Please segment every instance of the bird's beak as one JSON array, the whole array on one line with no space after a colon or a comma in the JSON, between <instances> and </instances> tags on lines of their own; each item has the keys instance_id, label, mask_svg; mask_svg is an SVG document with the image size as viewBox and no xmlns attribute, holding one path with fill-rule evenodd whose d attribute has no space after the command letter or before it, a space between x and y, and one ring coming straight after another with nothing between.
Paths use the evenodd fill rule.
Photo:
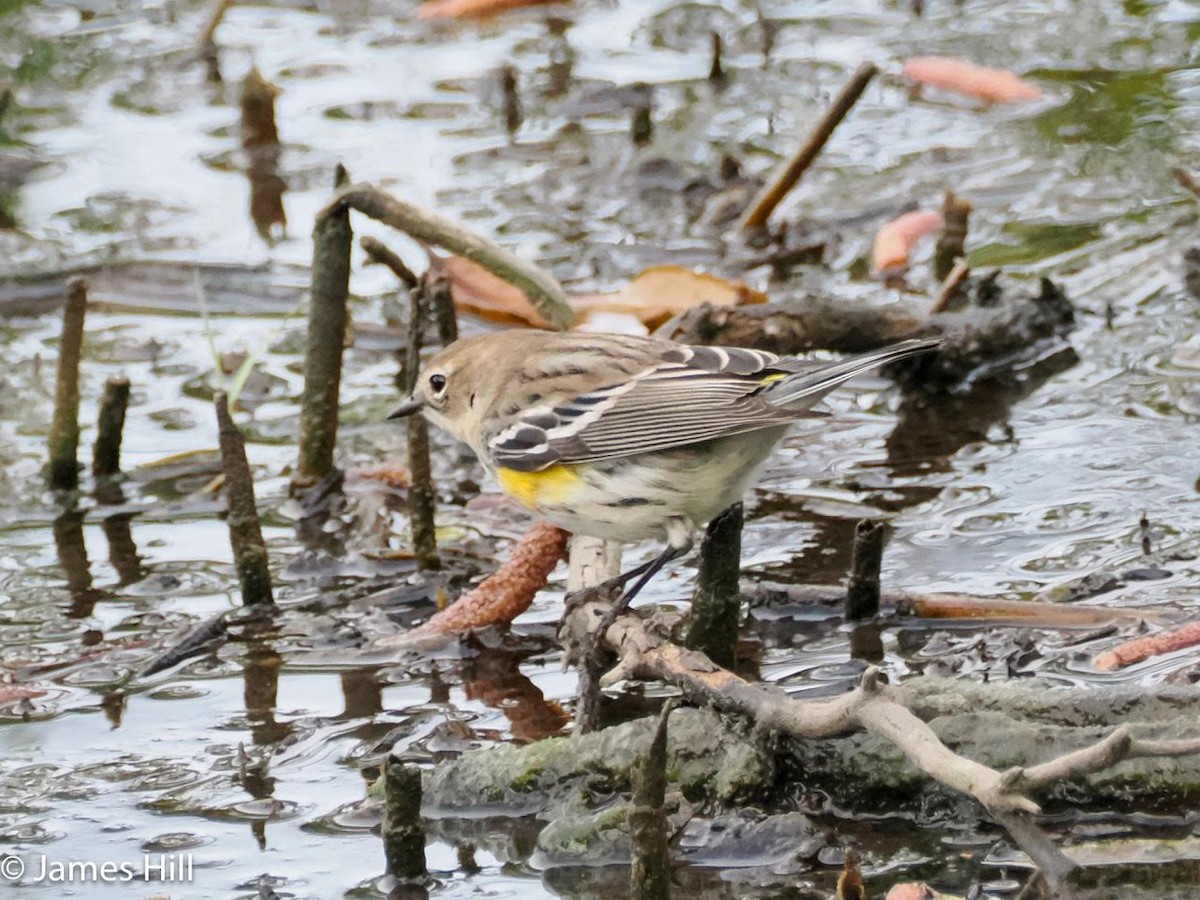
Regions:
<instances>
[{"instance_id":1,"label":"bird's beak","mask_svg":"<svg viewBox=\"0 0 1200 900\"><path fill-rule=\"evenodd\" d=\"M411 395L392 411L388 414L387 419L392 420L408 417L420 411L423 407L423 403Z\"/></svg>"}]
</instances>

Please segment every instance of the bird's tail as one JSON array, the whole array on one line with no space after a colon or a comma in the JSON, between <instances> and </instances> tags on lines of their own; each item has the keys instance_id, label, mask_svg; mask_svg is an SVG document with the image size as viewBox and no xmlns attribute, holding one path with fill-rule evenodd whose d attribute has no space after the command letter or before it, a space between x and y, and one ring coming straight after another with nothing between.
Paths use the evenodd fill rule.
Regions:
<instances>
[{"instance_id":1,"label":"bird's tail","mask_svg":"<svg viewBox=\"0 0 1200 900\"><path fill-rule=\"evenodd\" d=\"M844 381L884 364L934 350L942 343L941 337L909 340L831 363L814 366L810 364L803 369L780 379L767 387L760 396L771 405L797 411L809 408Z\"/></svg>"}]
</instances>

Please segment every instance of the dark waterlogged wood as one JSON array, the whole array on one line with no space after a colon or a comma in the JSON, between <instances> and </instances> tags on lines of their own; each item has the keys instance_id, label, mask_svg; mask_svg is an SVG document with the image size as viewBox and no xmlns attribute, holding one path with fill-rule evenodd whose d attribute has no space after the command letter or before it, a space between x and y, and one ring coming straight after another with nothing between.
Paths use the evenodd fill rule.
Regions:
<instances>
[{"instance_id":1,"label":"dark waterlogged wood","mask_svg":"<svg viewBox=\"0 0 1200 900\"><path fill-rule=\"evenodd\" d=\"M123 430L130 393L130 382L126 377L115 376L107 379L101 401L97 430L97 437L93 447L92 473L97 478L112 477L120 472L120 453Z\"/></svg>"},{"instance_id":2,"label":"dark waterlogged wood","mask_svg":"<svg viewBox=\"0 0 1200 900\"><path fill-rule=\"evenodd\" d=\"M744 232L764 227L773 211L796 184L819 154L837 127L857 102L878 70L874 63L864 62L857 69L813 129L806 141L784 166L777 176L760 191L741 221L740 227Z\"/></svg>"},{"instance_id":3,"label":"dark waterlogged wood","mask_svg":"<svg viewBox=\"0 0 1200 900\"><path fill-rule=\"evenodd\" d=\"M48 478L51 488L58 490L75 490L79 484L78 445L79 441L79 428L78 417L80 400L79 377L87 302L87 287L85 281L77 279L70 283L66 305L64 310L57 369L55 404L49 439L49 455Z\"/></svg>"},{"instance_id":4,"label":"dark waterlogged wood","mask_svg":"<svg viewBox=\"0 0 1200 900\"><path fill-rule=\"evenodd\" d=\"M632 796L628 816L632 855L630 877L630 897L634 900L667 900L671 894L670 862L664 806L667 786L667 746L668 722L676 702L668 701L661 713L650 746L632 773Z\"/></svg>"},{"instance_id":5,"label":"dark waterlogged wood","mask_svg":"<svg viewBox=\"0 0 1200 900\"><path fill-rule=\"evenodd\" d=\"M436 494L433 484L430 454L429 425L422 415L412 415L406 419L408 456L411 482L408 492L408 502L413 541L413 552L419 568L429 570L441 567L437 551L435 522ZM405 389L409 395L415 390L420 376L422 338L429 308L428 279L424 279L417 290L412 292L408 327L409 339L405 369Z\"/></svg>"},{"instance_id":6,"label":"dark waterlogged wood","mask_svg":"<svg viewBox=\"0 0 1200 900\"><path fill-rule=\"evenodd\" d=\"M229 412L227 395L220 391L214 399L228 508L226 520L243 603L249 605L274 603L268 563L268 555L256 506L253 478L246 456L243 436L232 420Z\"/></svg>"},{"instance_id":7,"label":"dark waterlogged wood","mask_svg":"<svg viewBox=\"0 0 1200 900\"><path fill-rule=\"evenodd\" d=\"M318 214L313 235L312 293L310 303L305 361L305 383L301 409L299 438L300 446L299 460L292 486L300 488L310 487L333 473L338 421L338 408L343 349L348 319L347 312L352 234L348 207L336 202Z\"/></svg>"},{"instance_id":8,"label":"dark waterlogged wood","mask_svg":"<svg viewBox=\"0 0 1200 900\"><path fill-rule=\"evenodd\" d=\"M878 615L880 603L880 574L885 535L885 524L879 521L861 520L856 524L852 549L851 568L845 602L845 619L850 620L868 619Z\"/></svg>"},{"instance_id":9,"label":"dark waterlogged wood","mask_svg":"<svg viewBox=\"0 0 1200 900\"><path fill-rule=\"evenodd\" d=\"M691 608L691 617L685 641L688 648L702 651L715 662L728 668L734 666L741 610L739 585L743 504L737 503L720 514L709 523L701 545L699 571Z\"/></svg>"},{"instance_id":10,"label":"dark waterlogged wood","mask_svg":"<svg viewBox=\"0 0 1200 900\"><path fill-rule=\"evenodd\" d=\"M386 867L389 874L398 879L409 880L424 878L427 872L424 853L425 837L420 818L422 787L420 770L389 755L384 765L384 808L382 830Z\"/></svg>"}]
</instances>

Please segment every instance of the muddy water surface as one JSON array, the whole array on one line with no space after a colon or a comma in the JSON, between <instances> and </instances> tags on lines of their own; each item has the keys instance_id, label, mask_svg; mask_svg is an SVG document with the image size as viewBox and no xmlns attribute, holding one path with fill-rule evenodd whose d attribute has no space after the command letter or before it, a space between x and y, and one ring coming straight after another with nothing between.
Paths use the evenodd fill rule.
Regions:
<instances>
[{"instance_id":1,"label":"muddy water surface","mask_svg":"<svg viewBox=\"0 0 1200 900\"><path fill-rule=\"evenodd\" d=\"M380 746L401 745L418 761L469 745L534 738L557 726L575 687L548 638L559 611L561 579L515 624L512 648L463 663L456 652L379 673L347 666L309 672L298 665L309 647L347 648L429 611L432 590L387 550L407 547L402 499L359 485L322 534L299 536L285 485L295 454L302 315L312 215L329 197L334 165L466 221L583 289L613 286L654 262L700 265L785 298L816 288L875 303L923 304L933 281L920 257L906 293L879 287L861 264L876 226L912 204L934 207L949 187L972 201L971 263L1004 268L1011 289L1033 291L1040 275L1055 277L1079 307L1075 365L1030 366L1014 386L981 389L933 429L878 378L832 398L837 417L797 432L776 454L748 505L747 577L783 582L837 582L845 571L854 521L887 513L894 528L883 576L895 588L1028 593L1136 552L1145 510L1156 546L1191 532L1199 515L1200 299L1185 292L1181 255L1197 238L1197 206L1171 179L1171 165L1200 165L1200 13L1186 3L927 4L923 16L901 3L647 3L557 5L480 24L434 26L414 21L409 4L334 1L313 7L278 4L232 8L217 34L224 85L210 83L192 48L208 12L200 3L7 3L0 12L0 50L15 97L0 130L0 265L8 305L0 307L0 664L26 692L0 693L0 849L24 859L29 883L44 859L141 863L145 854L192 855L192 881L166 885L71 885L79 896L384 896L376 819L356 806ZM1042 86L1046 98L1024 106L986 108L942 94L916 98L891 74L876 81L781 213L827 239L826 263L774 278L723 229L696 223L686 200L690 183L716 180L722 155L735 155L746 174L764 173L793 147L858 62L871 58L893 74L907 56L945 53L1016 70ZM237 603L220 501L209 491L215 446L213 349L258 357L241 403L286 625L267 641L236 642L157 677L134 680L137 667L186 627ZM82 268L94 284L83 373L84 451L104 378L122 372L134 383L123 458L131 475L115 508L85 496L67 517L39 478L53 400L59 289L36 277ZM380 420L395 398L393 349L368 330L395 306L390 274L360 266L353 277L358 344L348 355L340 461L347 469L403 454L403 436ZM962 859L945 833L897 820L873 835L845 822L877 891L907 872L961 894L978 882L1004 897L1017 883ZM514 838L509 854L430 843L437 896L588 896L588 877L534 869L526 842ZM848 636L835 622L802 613L747 628L761 639L761 673L793 690L836 690L849 683ZM524 526L512 509L475 496L479 471L445 443L435 464L446 488L441 521L458 580L488 567L494 548ZM253 63L279 88L281 218L251 207L250 165L238 142L237 86ZM837 865L817 866L803 878L695 870L680 876L702 896L803 896L833 889ZM884 631L886 662L898 675L922 670L940 646L958 649L976 640L913 627ZM1047 684L1102 682L1085 661L1118 638L1107 634L1066 650L1056 634L1037 669ZM1183 569L1109 599L1188 610L1196 575ZM1181 654L1120 675L1149 684L1186 676L1195 659ZM654 585L647 600L682 600L695 570L686 563ZM523 112L509 136L498 67L514 66ZM628 139L635 108L651 105L655 140L639 148ZM723 35L726 84L708 82L710 31ZM21 895L64 896L67 888L45 881ZM389 237L416 267L420 250ZM1005 647L1009 631L981 633Z\"/></svg>"}]
</instances>

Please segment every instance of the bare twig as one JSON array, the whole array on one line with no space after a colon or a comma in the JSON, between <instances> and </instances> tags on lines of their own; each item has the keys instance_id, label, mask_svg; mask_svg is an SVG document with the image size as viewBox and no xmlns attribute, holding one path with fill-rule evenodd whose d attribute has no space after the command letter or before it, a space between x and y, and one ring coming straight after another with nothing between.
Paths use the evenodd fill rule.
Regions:
<instances>
[{"instance_id":1,"label":"bare twig","mask_svg":"<svg viewBox=\"0 0 1200 900\"><path fill-rule=\"evenodd\" d=\"M222 21L227 11L233 4L233 0L216 0L211 13L199 35L197 45L202 55L207 53L209 49L215 44L215 33Z\"/></svg>"},{"instance_id":2,"label":"bare twig","mask_svg":"<svg viewBox=\"0 0 1200 900\"><path fill-rule=\"evenodd\" d=\"M74 490L79 484L78 450L79 434L78 416L80 399L79 376L87 301L87 285L83 280L77 279L71 282L64 312L57 367L55 404L49 439L49 462L48 473L50 486L57 490Z\"/></svg>"},{"instance_id":3,"label":"bare twig","mask_svg":"<svg viewBox=\"0 0 1200 900\"><path fill-rule=\"evenodd\" d=\"M336 216L338 210L351 208L425 242L442 247L474 262L523 291L538 311L561 330L570 327L575 317L557 281L546 271L521 259L493 242L431 211L393 196L369 183L347 187L318 217L318 222Z\"/></svg>"},{"instance_id":4,"label":"bare twig","mask_svg":"<svg viewBox=\"0 0 1200 900\"><path fill-rule=\"evenodd\" d=\"M799 180L824 147L836 128L854 106L878 70L874 63L864 61L853 74L816 125L805 142L787 163L775 178L762 189L740 222L740 230L747 231L763 227L774 210Z\"/></svg>"},{"instance_id":5,"label":"bare twig","mask_svg":"<svg viewBox=\"0 0 1200 900\"><path fill-rule=\"evenodd\" d=\"M956 260L953 267L946 276L929 311L930 315L938 314L944 311L956 295L960 287L970 274L970 267L963 258Z\"/></svg>"},{"instance_id":6,"label":"bare twig","mask_svg":"<svg viewBox=\"0 0 1200 900\"><path fill-rule=\"evenodd\" d=\"M410 292L418 287L419 281L417 277L399 255L389 248L383 242L372 236L363 236L360 240L360 245L371 261L386 266L404 285Z\"/></svg>"},{"instance_id":7,"label":"bare twig","mask_svg":"<svg viewBox=\"0 0 1200 900\"><path fill-rule=\"evenodd\" d=\"M1190 171L1181 166L1172 168L1172 172L1180 185L1198 199L1200 199L1200 179Z\"/></svg>"}]
</instances>

